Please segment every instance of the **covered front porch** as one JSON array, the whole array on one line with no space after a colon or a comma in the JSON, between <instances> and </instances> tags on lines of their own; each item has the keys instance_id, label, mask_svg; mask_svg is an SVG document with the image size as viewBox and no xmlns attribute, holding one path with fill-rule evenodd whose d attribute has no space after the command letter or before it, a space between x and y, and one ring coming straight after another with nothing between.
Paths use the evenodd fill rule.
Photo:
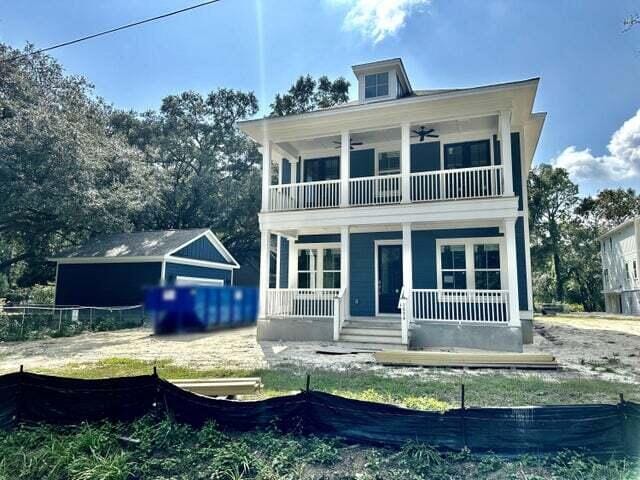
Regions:
<instances>
[{"instance_id":1,"label":"covered front porch","mask_svg":"<svg viewBox=\"0 0 640 480\"><path fill-rule=\"evenodd\" d=\"M527 291L519 292L518 274L526 275L524 253L518 250L518 233L523 239L522 217L490 222L458 222L455 227L442 222L409 222L371 226L352 225L335 228L263 231L263 245L268 245L268 272L261 272L264 283L261 289L259 334L263 339L357 341L372 343L388 343L419 348L449 336L465 337L469 347L489 348L496 337L518 337L512 332L520 329L520 310L528 310Z\"/></svg>"}]
</instances>

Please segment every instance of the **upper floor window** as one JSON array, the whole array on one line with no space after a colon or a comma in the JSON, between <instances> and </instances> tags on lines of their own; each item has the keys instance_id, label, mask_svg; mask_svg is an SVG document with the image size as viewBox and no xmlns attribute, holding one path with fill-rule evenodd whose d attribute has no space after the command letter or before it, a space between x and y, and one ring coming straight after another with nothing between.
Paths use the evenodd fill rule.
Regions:
<instances>
[{"instance_id":1,"label":"upper floor window","mask_svg":"<svg viewBox=\"0 0 640 480\"><path fill-rule=\"evenodd\" d=\"M444 152L444 163L445 169L451 169L487 166L491 165L490 140L481 140L479 141L465 142L445 145Z\"/></svg>"},{"instance_id":2,"label":"upper floor window","mask_svg":"<svg viewBox=\"0 0 640 480\"><path fill-rule=\"evenodd\" d=\"M371 74L365 76L365 99L388 96L389 92L389 72L382 72L384 73Z\"/></svg>"},{"instance_id":3,"label":"upper floor window","mask_svg":"<svg viewBox=\"0 0 640 480\"><path fill-rule=\"evenodd\" d=\"M637 270L637 265L636 260L633 260L633 276L636 281L638 277Z\"/></svg>"},{"instance_id":4,"label":"upper floor window","mask_svg":"<svg viewBox=\"0 0 640 480\"><path fill-rule=\"evenodd\" d=\"M306 182L330 180L340 179L339 168L339 157L328 157L326 158L317 158L304 160L304 181Z\"/></svg>"},{"instance_id":5,"label":"upper floor window","mask_svg":"<svg viewBox=\"0 0 640 480\"><path fill-rule=\"evenodd\" d=\"M388 152L380 152L378 155L378 175L387 175L396 174L400 173L400 151L390 151Z\"/></svg>"}]
</instances>

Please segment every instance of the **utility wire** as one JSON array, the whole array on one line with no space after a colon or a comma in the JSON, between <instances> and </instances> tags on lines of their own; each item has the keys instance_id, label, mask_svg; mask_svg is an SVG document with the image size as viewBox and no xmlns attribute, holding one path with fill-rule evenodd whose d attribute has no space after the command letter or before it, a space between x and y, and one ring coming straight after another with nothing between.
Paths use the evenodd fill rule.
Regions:
<instances>
[{"instance_id":1,"label":"utility wire","mask_svg":"<svg viewBox=\"0 0 640 480\"><path fill-rule=\"evenodd\" d=\"M78 43L95 38L113 33L147 23L155 21L179 14L215 3L219 2L221 0L210 0L181 9L169 12L161 15L127 24L104 31L57 44L31 52L19 54L4 60L0 60L0 63L10 62L25 57L49 51Z\"/></svg>"}]
</instances>

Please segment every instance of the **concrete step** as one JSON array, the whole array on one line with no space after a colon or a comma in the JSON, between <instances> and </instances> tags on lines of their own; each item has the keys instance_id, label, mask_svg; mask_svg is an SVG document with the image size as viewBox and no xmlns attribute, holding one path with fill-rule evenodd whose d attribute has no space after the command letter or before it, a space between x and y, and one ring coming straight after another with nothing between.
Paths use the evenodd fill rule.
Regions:
<instances>
[{"instance_id":1,"label":"concrete step","mask_svg":"<svg viewBox=\"0 0 640 480\"><path fill-rule=\"evenodd\" d=\"M344 327L357 328L366 328L387 329L391 329L398 330L401 328L400 321L374 321L346 320L343 324Z\"/></svg>"},{"instance_id":2,"label":"concrete step","mask_svg":"<svg viewBox=\"0 0 640 480\"><path fill-rule=\"evenodd\" d=\"M361 343L382 344L388 344L401 345L402 340L400 336L390 336L368 335L340 334L340 341L347 342Z\"/></svg>"},{"instance_id":3,"label":"concrete step","mask_svg":"<svg viewBox=\"0 0 640 480\"><path fill-rule=\"evenodd\" d=\"M355 335L376 336L380 336L401 337L401 330L398 328L357 328L349 326L343 326L341 333L343 335Z\"/></svg>"}]
</instances>

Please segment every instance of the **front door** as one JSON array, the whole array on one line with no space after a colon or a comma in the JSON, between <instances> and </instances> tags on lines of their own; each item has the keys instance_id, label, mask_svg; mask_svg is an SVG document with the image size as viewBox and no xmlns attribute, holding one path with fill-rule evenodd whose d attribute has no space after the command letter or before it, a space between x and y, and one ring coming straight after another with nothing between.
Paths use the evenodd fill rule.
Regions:
<instances>
[{"instance_id":1,"label":"front door","mask_svg":"<svg viewBox=\"0 0 640 480\"><path fill-rule=\"evenodd\" d=\"M377 258L377 276L378 314L395 314L399 313L398 304L403 282L402 257L402 245L378 245Z\"/></svg>"}]
</instances>

